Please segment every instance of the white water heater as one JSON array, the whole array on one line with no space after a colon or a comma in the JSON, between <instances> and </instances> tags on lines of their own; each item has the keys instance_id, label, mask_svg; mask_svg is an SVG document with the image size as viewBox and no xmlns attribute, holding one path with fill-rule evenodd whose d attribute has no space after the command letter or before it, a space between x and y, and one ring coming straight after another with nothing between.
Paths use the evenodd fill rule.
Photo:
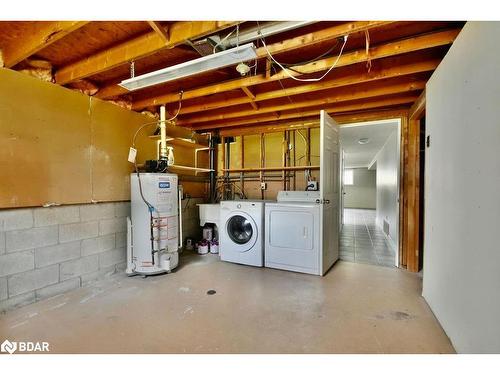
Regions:
<instances>
[{"instance_id":1,"label":"white water heater","mask_svg":"<svg viewBox=\"0 0 500 375\"><path fill-rule=\"evenodd\" d=\"M126 274L131 275L139 274L144 275L151 275L172 271L178 264L179 230L178 194L178 175L168 173L142 173L138 174L134 173L131 176L131 218L128 218L127 245L127 265Z\"/></svg>"}]
</instances>

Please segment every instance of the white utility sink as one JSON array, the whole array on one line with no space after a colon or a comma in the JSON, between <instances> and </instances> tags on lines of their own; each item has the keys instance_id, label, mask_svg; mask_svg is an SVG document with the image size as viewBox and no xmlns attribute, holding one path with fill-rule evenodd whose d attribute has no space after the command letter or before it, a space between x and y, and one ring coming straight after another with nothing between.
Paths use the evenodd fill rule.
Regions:
<instances>
[{"instance_id":1,"label":"white utility sink","mask_svg":"<svg viewBox=\"0 0 500 375\"><path fill-rule=\"evenodd\" d=\"M199 208L200 226L204 226L207 223L212 223L217 225L218 227L219 221L220 204L218 203L216 204L198 204Z\"/></svg>"}]
</instances>

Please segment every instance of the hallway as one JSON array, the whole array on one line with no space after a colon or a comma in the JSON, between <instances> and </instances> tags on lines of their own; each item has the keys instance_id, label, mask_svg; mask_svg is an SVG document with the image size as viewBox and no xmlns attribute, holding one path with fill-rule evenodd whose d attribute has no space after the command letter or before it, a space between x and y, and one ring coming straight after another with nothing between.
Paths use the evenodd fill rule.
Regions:
<instances>
[{"instance_id":1,"label":"hallway","mask_svg":"<svg viewBox=\"0 0 500 375\"><path fill-rule=\"evenodd\" d=\"M340 238L340 259L351 262L378 265L388 267L395 267L395 253L389 244L383 232L376 224L376 210L364 209L344 209L344 223Z\"/></svg>"}]
</instances>

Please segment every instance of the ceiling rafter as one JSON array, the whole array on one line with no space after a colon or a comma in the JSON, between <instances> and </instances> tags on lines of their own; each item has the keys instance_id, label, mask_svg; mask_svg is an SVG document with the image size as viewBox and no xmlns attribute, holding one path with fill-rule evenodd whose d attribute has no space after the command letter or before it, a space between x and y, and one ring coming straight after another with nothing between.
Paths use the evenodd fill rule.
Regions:
<instances>
[{"instance_id":1,"label":"ceiling rafter","mask_svg":"<svg viewBox=\"0 0 500 375\"><path fill-rule=\"evenodd\" d=\"M287 130L291 130L309 128L315 128L319 127L319 110L316 115L298 120L272 121L267 123L242 127L228 127L220 130L220 135L225 137L230 136L247 135L264 133L281 132ZM387 109L377 110L368 110L360 112L352 112L333 115L335 120L339 125L356 122L371 121L406 117L408 113L407 106Z\"/></svg>"},{"instance_id":2,"label":"ceiling rafter","mask_svg":"<svg viewBox=\"0 0 500 375\"><path fill-rule=\"evenodd\" d=\"M3 59L5 67L10 68L48 46L74 31L80 28L88 23L88 21L54 21L44 24L35 30L36 32L31 33L21 40L17 40L2 48Z\"/></svg>"},{"instance_id":3,"label":"ceiling rafter","mask_svg":"<svg viewBox=\"0 0 500 375\"><path fill-rule=\"evenodd\" d=\"M302 35L298 37L292 38L279 42L268 45L268 50L273 54L278 54L295 51L305 47L309 47L321 43L336 39L345 35L361 32L393 23L395 21L357 21L353 22L349 22L334 26ZM128 91L120 86L114 84L104 87L96 96L100 98L107 98L127 93ZM256 52L258 60L267 56L267 52L263 47L259 47Z\"/></svg>"},{"instance_id":4,"label":"ceiling rafter","mask_svg":"<svg viewBox=\"0 0 500 375\"><path fill-rule=\"evenodd\" d=\"M148 56L164 48L172 48L183 43L188 39L196 39L208 35L216 33L221 30L233 26L239 22L227 21L179 21L173 23L169 28L169 38L166 44L164 40L155 30L146 34L132 39L76 62L63 67L56 71L55 76L56 82L60 84L66 84L73 81L91 76L111 69L134 60Z\"/></svg>"},{"instance_id":5,"label":"ceiling rafter","mask_svg":"<svg viewBox=\"0 0 500 375\"><path fill-rule=\"evenodd\" d=\"M252 100L256 102L303 94L309 94L315 92L362 83L370 82L388 78L399 77L414 74L433 71L438 66L441 59L435 58L430 58L426 56L422 60L394 58L388 58L386 67L373 66L370 72L364 71L363 73L355 72L340 76L336 76L331 79L326 79L320 82L312 83L286 88L286 90L280 89L268 91L256 94ZM183 106L181 115L196 113L248 103L250 99L246 97L238 97L215 101Z\"/></svg>"},{"instance_id":6,"label":"ceiling rafter","mask_svg":"<svg viewBox=\"0 0 500 375\"><path fill-rule=\"evenodd\" d=\"M226 121L219 121L203 124L199 126L193 126L192 129L197 131L202 130L220 129L225 127L244 126L257 123L269 121L291 119L312 116L319 113L319 109L309 109L311 110L297 111L292 111L285 113L282 112L278 114L268 114ZM395 97L385 97L372 99L354 103L347 103L337 104L321 108L332 114L346 112L388 107L398 105L408 105L412 103L418 98L418 94L412 94L410 95L403 95Z\"/></svg>"},{"instance_id":7,"label":"ceiling rafter","mask_svg":"<svg viewBox=\"0 0 500 375\"><path fill-rule=\"evenodd\" d=\"M276 105L270 105L266 107L261 106L259 110L259 114L270 113L275 111L302 110L305 108L332 104L342 102L375 97L415 91L425 89L426 79L421 79L416 81L391 82L383 84L362 84L350 86L342 89L326 92L321 98L305 99L286 104ZM200 116L179 120L176 125L187 126L197 126L196 124L213 121L221 121L254 115L256 111L248 110L240 110L236 111Z\"/></svg>"},{"instance_id":8,"label":"ceiling rafter","mask_svg":"<svg viewBox=\"0 0 500 375\"><path fill-rule=\"evenodd\" d=\"M390 42L370 48L370 60L374 60L431 48L449 44L451 44L459 33L460 29L450 29L407 38L398 41ZM223 92L245 87L266 83L280 79L289 78L283 71L268 78L264 75L260 75L223 82L185 91L183 95L183 99L190 99ZM132 109L141 109L147 107L175 102L179 96L176 92L140 100L133 102ZM336 67L346 66L364 62L366 62L367 57L365 48L343 54L339 59ZM305 74L315 73L328 69L335 61L336 57L324 59L295 68ZM300 74L293 72L289 73L297 77Z\"/></svg>"}]
</instances>

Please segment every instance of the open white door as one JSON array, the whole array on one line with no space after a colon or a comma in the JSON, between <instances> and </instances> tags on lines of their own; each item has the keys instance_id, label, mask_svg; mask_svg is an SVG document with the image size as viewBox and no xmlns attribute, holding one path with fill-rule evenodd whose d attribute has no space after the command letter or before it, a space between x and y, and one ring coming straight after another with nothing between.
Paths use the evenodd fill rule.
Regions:
<instances>
[{"instance_id":1,"label":"open white door","mask_svg":"<svg viewBox=\"0 0 500 375\"><path fill-rule=\"evenodd\" d=\"M322 275L324 275L335 262L338 258L339 250L339 221L340 215L339 211L340 193L340 168L339 145L339 134L338 127L334 120L322 109L320 115L320 223L320 249L322 249L322 255L320 258Z\"/></svg>"}]
</instances>

